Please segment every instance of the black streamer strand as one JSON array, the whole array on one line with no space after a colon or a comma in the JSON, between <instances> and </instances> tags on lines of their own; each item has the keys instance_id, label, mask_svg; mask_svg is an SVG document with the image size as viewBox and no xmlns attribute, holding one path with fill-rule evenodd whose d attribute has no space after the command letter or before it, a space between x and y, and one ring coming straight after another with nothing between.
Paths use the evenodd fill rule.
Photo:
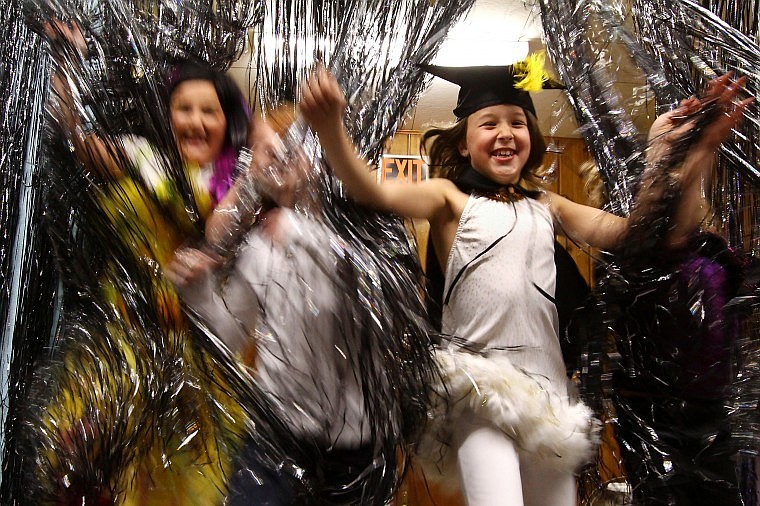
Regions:
<instances>
[{"instance_id":1,"label":"black streamer strand","mask_svg":"<svg viewBox=\"0 0 760 506\"><path fill-rule=\"evenodd\" d=\"M632 111L651 102L659 113L673 108L681 99L701 94L707 81L732 70L735 77L747 76L746 95L758 96L757 3L638 0L629 5L619 2L540 2L547 49L569 91L571 105L594 158L609 199L607 208L630 219L624 249L599 255L595 299L579 314L596 316L585 326L582 385L594 405L603 407L609 437L598 463L582 480L584 504L605 498L643 504L757 504L754 455L757 447L757 391L758 244L757 197L757 105L750 105L736 133L721 146L714 177L703 181L703 193L710 210L700 230L677 249L667 243L680 193L679 181L672 175L689 147L717 111L709 104L691 119L696 126L673 147L669 155L652 161L642 173L649 146L630 119ZM645 86L631 97L622 97L613 84L622 67L630 68L631 61ZM632 205L635 196L646 198L647 207ZM638 186L646 174L647 186Z\"/></svg>"},{"instance_id":2,"label":"black streamer strand","mask_svg":"<svg viewBox=\"0 0 760 506\"><path fill-rule=\"evenodd\" d=\"M405 474L413 445L426 420L430 386L436 373L419 285L421 274L415 251L400 220L356 207L324 168L314 140L298 125L282 139L285 150L307 149L312 155L308 191L313 205L296 209L335 236L334 246L322 252L334 268L328 283L340 297L341 321L350 322L329 338L341 345L306 359L313 370L327 370L351 357L351 373L359 378L368 434L366 459L340 461L321 438L304 439L286 416L298 401L284 402L268 391L255 367L255 353L237 355L201 320L182 311L180 298L163 273L178 247L201 246L214 201L198 183L196 168L182 160L167 113L167 78L178 60L201 61L218 70L228 69L253 44L258 72L253 85L253 100L266 109L286 98L297 98L296 86L317 58L329 63L351 95L350 125L362 153L372 159L423 88L425 78L416 63L432 58L448 28L473 2L356 2L334 3L228 1L42 1L14 5L3 46L3 81L21 73L35 77L31 84L2 87L16 126L3 131L4 162L3 229L26 234L26 244L13 235L3 236L2 313L19 303L16 331L2 339L14 353L12 396L5 434L9 435L3 479L2 504L220 504L234 493L234 476L251 471L267 482L291 481L299 502L386 504ZM306 297L313 286L288 298L301 304L293 313L316 319ZM305 397L321 387L314 376L300 392ZM347 480L336 488L331 471L347 473ZM157 170L158 181L145 176L144 160ZM40 265L44 274L32 282L24 276ZM22 221L22 194L32 203ZM29 290L20 297L5 279ZM303 48L304 40L317 40L316 47ZM340 413L330 423L341 429ZM253 334L260 337L266 318ZM253 448L254 462L244 458ZM39 187L25 186L31 178Z\"/></svg>"}]
</instances>

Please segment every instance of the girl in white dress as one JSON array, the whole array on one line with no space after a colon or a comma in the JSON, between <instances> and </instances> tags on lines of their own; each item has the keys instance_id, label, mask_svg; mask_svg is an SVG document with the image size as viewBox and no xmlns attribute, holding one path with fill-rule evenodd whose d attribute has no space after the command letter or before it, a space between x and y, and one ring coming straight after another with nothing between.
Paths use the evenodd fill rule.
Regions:
<instances>
[{"instance_id":1,"label":"girl in white dress","mask_svg":"<svg viewBox=\"0 0 760 506\"><path fill-rule=\"evenodd\" d=\"M444 380L439 387L441 412L434 416L426 439L421 442L419 453L449 484L457 473L468 505L571 505L576 503L575 470L594 456L597 425L590 410L569 393L557 332L557 315L554 299L556 273L553 260L555 228L597 248L612 249L618 245L627 227L627 219L576 203L548 191L525 189L535 184L546 146L538 128L529 91L540 89L546 81L540 60L533 58L510 66L457 68L428 67L429 72L461 85L455 114L458 120L452 128L432 130L426 134L434 177L419 183L377 185L364 160L358 159L343 124L345 98L333 75L319 67L304 89L300 110L319 138L327 160L352 197L361 204L430 222L431 240L445 277L442 330L453 338L437 352ZM655 121L649 136L659 139L662 150L694 125L679 118L698 112L706 100L717 100L725 114L717 114L670 176L680 187L681 196L668 241L674 245L685 238L692 226L688 211L698 197L700 180L710 170L715 150L738 121L749 100L733 104L742 83L724 75L713 83L705 100L690 99ZM646 205L658 190L645 188L637 205Z\"/></svg>"}]
</instances>

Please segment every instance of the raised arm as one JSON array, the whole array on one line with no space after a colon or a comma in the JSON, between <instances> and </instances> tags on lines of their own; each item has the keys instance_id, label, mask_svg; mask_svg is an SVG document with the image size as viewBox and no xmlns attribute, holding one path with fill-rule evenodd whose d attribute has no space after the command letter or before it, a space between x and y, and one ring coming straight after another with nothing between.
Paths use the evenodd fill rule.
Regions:
<instances>
[{"instance_id":1,"label":"raised arm","mask_svg":"<svg viewBox=\"0 0 760 506\"><path fill-rule=\"evenodd\" d=\"M99 174L117 177L122 173L117 162L121 148L114 143L110 143L87 129L82 120L84 106L74 84L82 74L80 60L87 57L87 46L81 28L74 22L65 22L57 20L47 24L45 28L54 62L54 72L51 81L55 100L49 109L53 118L70 141L76 156L87 168Z\"/></svg>"},{"instance_id":2,"label":"raised arm","mask_svg":"<svg viewBox=\"0 0 760 506\"><path fill-rule=\"evenodd\" d=\"M705 96L699 99L693 97L683 101L679 107L657 118L650 131L647 155L647 165L630 219L630 241L645 244L644 247L659 246L669 249L677 249L686 245L693 234L705 220L709 206L703 190L709 188L718 149L741 119L746 108L753 99L737 100L745 82L744 78L734 81L728 73L710 82ZM700 131L692 131L698 123L704 123Z\"/></svg>"},{"instance_id":3,"label":"raised arm","mask_svg":"<svg viewBox=\"0 0 760 506\"><path fill-rule=\"evenodd\" d=\"M647 165L630 219L621 218L597 209L575 203L560 196L548 193L547 197L556 222L565 233L597 248L612 249L619 247L626 238L644 234L655 243L668 248L677 248L684 245L703 220L705 203L702 188L709 184L717 150L739 121L752 98L734 102L746 80L732 81L729 74L712 81L705 97L700 100L695 98L684 100L679 107L658 117L650 130ZM718 108L713 118L703 129L699 136L689 147L682 162L673 167L667 161L679 140L690 132L696 124L695 115L712 103ZM655 237L659 232L654 229L654 223L660 218L669 218L663 222L668 228L661 237ZM638 226L638 232L631 232Z\"/></svg>"},{"instance_id":4,"label":"raised arm","mask_svg":"<svg viewBox=\"0 0 760 506\"><path fill-rule=\"evenodd\" d=\"M253 117L250 123L246 149L242 150L238 158L238 170L240 174L222 201L218 204L206 223L206 240L214 251L224 252L237 243L239 239L254 223L266 200L268 205L291 207L295 204L297 188L306 175L308 161L305 154L298 146L292 146L289 152L274 129L261 118Z\"/></svg>"},{"instance_id":5,"label":"raised arm","mask_svg":"<svg viewBox=\"0 0 760 506\"><path fill-rule=\"evenodd\" d=\"M620 246L631 224L627 218L622 218L593 207L582 205L547 191L546 199L549 203L558 229L564 234L597 248L608 250L613 250ZM657 168L657 161L667 155L671 146L694 125L683 124L681 120L699 109L700 103L698 99L692 98L682 102L681 106L658 117L653 124L649 133L649 145L647 151L647 170L644 174L644 179L637 197L637 211L641 212L641 207L650 207L651 203L661 200L664 196L662 185L655 176L662 175L662 170Z\"/></svg>"},{"instance_id":6,"label":"raised arm","mask_svg":"<svg viewBox=\"0 0 760 506\"><path fill-rule=\"evenodd\" d=\"M365 160L361 159L347 133L343 122L346 103L343 93L334 77L324 67L319 67L312 75L308 82L303 88L300 110L308 124L318 136L328 162L334 172L343 182L350 196L358 202L372 208L396 213L406 217L434 220L451 209L452 201L458 190L449 180L434 179L418 183L395 184L391 183L379 185Z\"/></svg>"},{"instance_id":7,"label":"raised arm","mask_svg":"<svg viewBox=\"0 0 760 506\"><path fill-rule=\"evenodd\" d=\"M256 189L250 176L246 172L237 179L206 221L205 228L205 240L211 250L218 253L225 254L237 243L242 235L253 223L261 208L262 200Z\"/></svg>"},{"instance_id":8,"label":"raised arm","mask_svg":"<svg viewBox=\"0 0 760 506\"><path fill-rule=\"evenodd\" d=\"M703 128L698 138L690 148L681 166L675 175L680 190L679 201L674 213L673 228L668 239L671 246L679 247L685 244L691 234L703 223L708 207L703 189L710 188L718 149L741 120L747 107L755 99L751 97L736 101L746 81L745 77L733 82L728 74L711 82L706 96L701 100L702 104L715 102L717 109L711 122Z\"/></svg>"}]
</instances>

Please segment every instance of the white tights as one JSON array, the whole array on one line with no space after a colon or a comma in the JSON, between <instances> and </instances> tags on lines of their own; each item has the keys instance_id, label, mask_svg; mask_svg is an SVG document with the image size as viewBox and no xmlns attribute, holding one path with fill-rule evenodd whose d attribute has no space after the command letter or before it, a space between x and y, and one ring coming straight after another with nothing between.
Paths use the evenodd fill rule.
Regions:
<instances>
[{"instance_id":1,"label":"white tights","mask_svg":"<svg viewBox=\"0 0 760 506\"><path fill-rule=\"evenodd\" d=\"M573 474L562 472L548 466L531 455L519 452L512 439L486 421L462 416L456 438L458 466L464 494L468 506L575 506L577 502L576 482Z\"/></svg>"}]
</instances>

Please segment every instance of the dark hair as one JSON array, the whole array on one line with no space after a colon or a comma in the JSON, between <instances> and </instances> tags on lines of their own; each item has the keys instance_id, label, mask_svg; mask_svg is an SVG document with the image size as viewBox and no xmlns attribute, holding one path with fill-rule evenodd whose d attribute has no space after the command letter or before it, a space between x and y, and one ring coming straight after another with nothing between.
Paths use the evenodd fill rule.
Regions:
<instances>
[{"instance_id":1,"label":"dark hair","mask_svg":"<svg viewBox=\"0 0 760 506\"><path fill-rule=\"evenodd\" d=\"M226 73L216 70L204 64L190 61L181 61L174 66L169 76L167 86L167 97L170 97L178 85L185 81L202 80L212 82L224 114L227 126L224 144L220 154L214 162L214 172L209 184L212 197L217 203L222 199L230 187L235 176L234 171L238 152L247 144L248 132L250 117L250 110L243 94L240 89Z\"/></svg>"},{"instance_id":2,"label":"dark hair","mask_svg":"<svg viewBox=\"0 0 760 506\"><path fill-rule=\"evenodd\" d=\"M467 126L467 118L465 117L450 127L435 127L428 130L422 135L421 144L423 151L428 154L432 177L441 177L454 180L458 178L466 168L471 165L469 158L462 156L459 151L459 146L466 140ZM525 165L520 174L521 178L536 187L540 186L541 178L540 169L542 165L547 146L539 127L537 119L533 113L524 109L527 120L531 144L531 150Z\"/></svg>"}]
</instances>

